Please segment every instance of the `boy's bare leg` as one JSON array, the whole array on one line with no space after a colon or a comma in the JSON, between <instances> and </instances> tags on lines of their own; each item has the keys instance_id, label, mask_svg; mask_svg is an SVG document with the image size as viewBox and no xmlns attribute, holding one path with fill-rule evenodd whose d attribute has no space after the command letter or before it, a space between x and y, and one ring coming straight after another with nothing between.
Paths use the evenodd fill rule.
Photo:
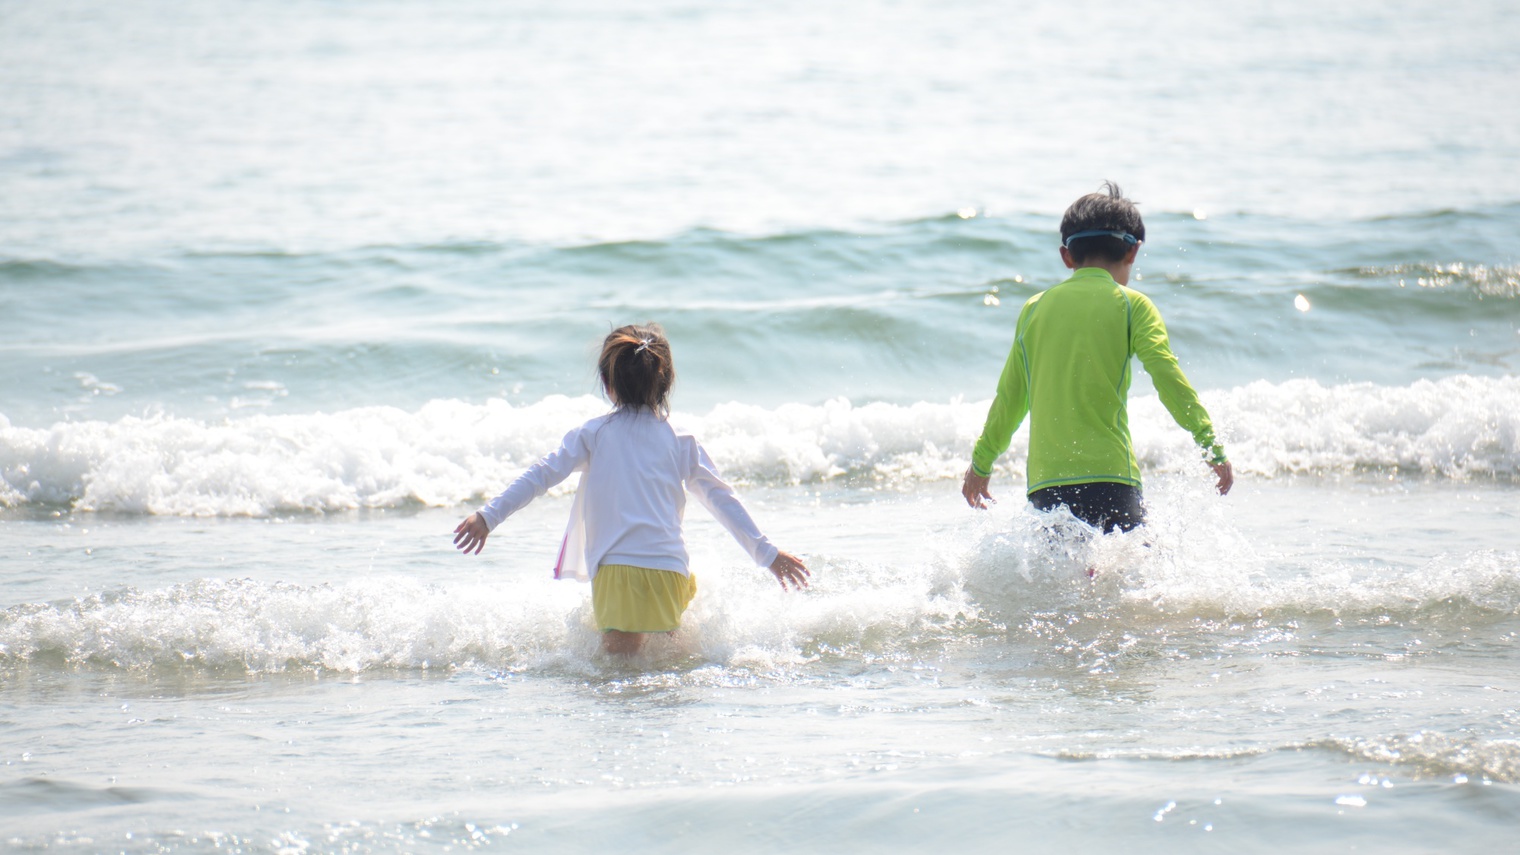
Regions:
<instances>
[{"instance_id":1,"label":"boy's bare leg","mask_svg":"<svg viewBox=\"0 0 1520 855\"><path fill-rule=\"evenodd\" d=\"M645 633L633 632L627 632L616 630L606 630L603 636L603 646L605 651L610 654L629 656L639 653L644 645Z\"/></svg>"}]
</instances>

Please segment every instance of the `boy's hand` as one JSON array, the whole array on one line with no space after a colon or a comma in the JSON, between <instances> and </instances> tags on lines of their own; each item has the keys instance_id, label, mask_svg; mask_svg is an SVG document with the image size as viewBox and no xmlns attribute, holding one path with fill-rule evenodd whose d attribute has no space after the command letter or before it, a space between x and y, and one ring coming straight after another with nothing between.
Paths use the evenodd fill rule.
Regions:
<instances>
[{"instance_id":1,"label":"boy's hand","mask_svg":"<svg viewBox=\"0 0 1520 855\"><path fill-rule=\"evenodd\" d=\"M990 476L982 476L976 473L972 468L968 467L964 476L962 492L970 507L982 509L986 509L988 503L995 503L995 499L989 493Z\"/></svg>"},{"instance_id":2,"label":"boy's hand","mask_svg":"<svg viewBox=\"0 0 1520 855\"><path fill-rule=\"evenodd\" d=\"M774 574L784 590L790 585L794 588L800 589L808 586L807 578L810 573L802 562L794 556L783 551L778 551L778 554L769 566L770 571Z\"/></svg>"},{"instance_id":3,"label":"boy's hand","mask_svg":"<svg viewBox=\"0 0 1520 855\"><path fill-rule=\"evenodd\" d=\"M478 513L473 513L458 525L455 530L454 545L465 554L471 554L472 548L475 555L479 553L483 548L489 535L489 530L485 522Z\"/></svg>"},{"instance_id":4,"label":"boy's hand","mask_svg":"<svg viewBox=\"0 0 1520 855\"><path fill-rule=\"evenodd\" d=\"M1233 472L1231 464L1227 461L1219 464L1209 464L1216 475L1217 479L1217 488L1220 495L1227 495L1233 484Z\"/></svg>"}]
</instances>

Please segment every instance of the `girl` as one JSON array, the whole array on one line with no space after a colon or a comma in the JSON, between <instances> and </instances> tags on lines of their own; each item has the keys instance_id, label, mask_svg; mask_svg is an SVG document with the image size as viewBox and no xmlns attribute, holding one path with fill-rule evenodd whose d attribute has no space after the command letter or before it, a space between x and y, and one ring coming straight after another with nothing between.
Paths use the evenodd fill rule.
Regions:
<instances>
[{"instance_id":1,"label":"girl","mask_svg":"<svg viewBox=\"0 0 1520 855\"><path fill-rule=\"evenodd\" d=\"M668 398L675 376L670 345L658 325L619 327L605 338L598 364L600 381L615 410L568 432L558 449L536 463L494 499L455 528L454 544L466 554L480 553L490 532L502 521L578 469L584 471L555 575L591 577L593 609L608 653L631 655L641 650L647 633L675 630L696 589L681 531L686 490L696 496L735 538L759 566L768 566L782 587L806 587L809 572L799 559L774 547L759 530L695 437L677 432L668 424Z\"/></svg>"}]
</instances>

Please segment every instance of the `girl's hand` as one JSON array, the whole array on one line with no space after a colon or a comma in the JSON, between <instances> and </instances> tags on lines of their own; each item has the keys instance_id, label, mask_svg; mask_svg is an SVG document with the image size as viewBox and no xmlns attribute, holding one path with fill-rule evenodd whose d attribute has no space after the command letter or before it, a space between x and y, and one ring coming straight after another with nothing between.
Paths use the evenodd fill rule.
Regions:
<instances>
[{"instance_id":1,"label":"girl's hand","mask_svg":"<svg viewBox=\"0 0 1520 855\"><path fill-rule=\"evenodd\" d=\"M483 548L489 535L489 529L479 513L473 513L458 525L455 530L454 545L465 554L471 554L472 548L475 555L479 553Z\"/></svg>"},{"instance_id":2,"label":"girl's hand","mask_svg":"<svg viewBox=\"0 0 1520 855\"><path fill-rule=\"evenodd\" d=\"M789 585L794 588L800 589L808 586L807 577L811 575L803 563L796 557L783 551L779 551L776 557L771 563L769 568L785 591Z\"/></svg>"}]
</instances>

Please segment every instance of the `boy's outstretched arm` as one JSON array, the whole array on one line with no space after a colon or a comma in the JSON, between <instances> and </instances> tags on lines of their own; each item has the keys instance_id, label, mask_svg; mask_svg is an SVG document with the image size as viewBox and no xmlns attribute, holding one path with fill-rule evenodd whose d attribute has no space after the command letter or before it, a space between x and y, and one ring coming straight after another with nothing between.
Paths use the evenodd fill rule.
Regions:
<instances>
[{"instance_id":1,"label":"boy's outstretched arm","mask_svg":"<svg viewBox=\"0 0 1520 855\"><path fill-rule=\"evenodd\" d=\"M986 509L988 502L995 502L988 490L993 464L1008 448L1013 434L1029 412L1029 384L1022 337L1025 323L1038 296L1027 301L1020 313L1016 334L1000 376L996 392L981 433L974 446L970 465L963 480L962 494L972 508Z\"/></svg>"},{"instance_id":2,"label":"boy's outstretched arm","mask_svg":"<svg viewBox=\"0 0 1520 855\"><path fill-rule=\"evenodd\" d=\"M473 513L458 525L455 530L454 545L465 554L479 554L485 544L490 532L489 527L478 512Z\"/></svg>"},{"instance_id":3,"label":"boy's outstretched arm","mask_svg":"<svg viewBox=\"0 0 1520 855\"><path fill-rule=\"evenodd\" d=\"M808 586L807 577L811 575L803 562L794 556L783 551L779 551L776 557L768 566L784 590L789 586L800 589Z\"/></svg>"},{"instance_id":4,"label":"boy's outstretched arm","mask_svg":"<svg viewBox=\"0 0 1520 855\"><path fill-rule=\"evenodd\" d=\"M1182 371L1170 347L1168 334L1160 315L1148 298L1135 293L1132 299L1134 311L1131 346L1151 377L1161 402L1177 423L1192 434L1196 443L1203 449L1205 460L1216 476L1219 495L1227 495L1233 484L1233 470L1216 435L1209 415Z\"/></svg>"}]
</instances>

